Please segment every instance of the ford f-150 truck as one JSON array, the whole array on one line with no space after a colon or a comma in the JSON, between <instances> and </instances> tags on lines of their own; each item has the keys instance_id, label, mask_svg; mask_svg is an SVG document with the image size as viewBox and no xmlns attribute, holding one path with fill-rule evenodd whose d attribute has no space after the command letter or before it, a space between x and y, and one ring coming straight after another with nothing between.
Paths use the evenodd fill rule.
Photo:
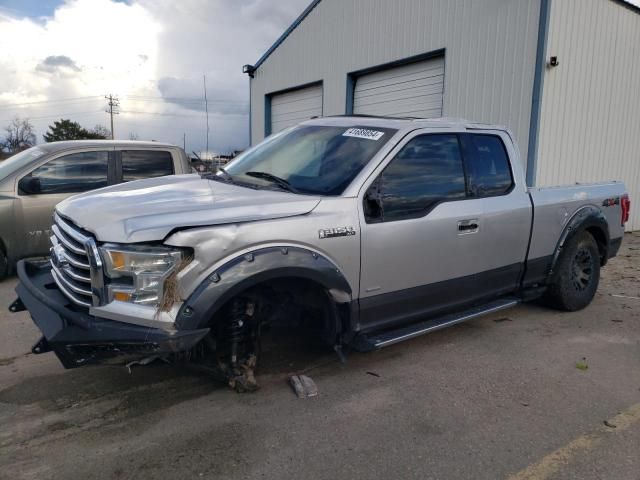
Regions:
<instances>
[{"instance_id":1,"label":"ford f-150 truck","mask_svg":"<svg viewBox=\"0 0 640 480\"><path fill-rule=\"evenodd\" d=\"M317 118L271 136L230 163L214 176L184 175L126 183L71 197L56 206L49 263L19 262L18 297L11 310L28 309L44 336L32 349L36 353L53 350L65 367L165 356L180 352L205 351L218 362L230 383L247 387L246 370L254 365L263 325L302 318L318 338L341 353L345 346L361 351L375 349L540 297L556 308L572 311L587 307L597 290L600 270L620 247L631 203L621 182L546 188L527 188L514 136L506 128L457 120L396 119L358 116Z\"/></svg>"}]
</instances>

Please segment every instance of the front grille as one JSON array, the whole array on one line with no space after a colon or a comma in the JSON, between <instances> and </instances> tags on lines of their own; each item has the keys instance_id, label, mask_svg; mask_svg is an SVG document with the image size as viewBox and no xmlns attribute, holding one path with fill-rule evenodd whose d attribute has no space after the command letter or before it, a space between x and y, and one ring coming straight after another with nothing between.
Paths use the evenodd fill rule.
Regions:
<instances>
[{"instance_id":1,"label":"front grille","mask_svg":"<svg viewBox=\"0 0 640 480\"><path fill-rule=\"evenodd\" d=\"M50 261L52 268L52 275L57 285L64 295L77 305L88 307L101 304L100 288L102 284L102 264L96 248L94 239L81 231L75 226L55 213L51 239L52 244Z\"/></svg>"}]
</instances>

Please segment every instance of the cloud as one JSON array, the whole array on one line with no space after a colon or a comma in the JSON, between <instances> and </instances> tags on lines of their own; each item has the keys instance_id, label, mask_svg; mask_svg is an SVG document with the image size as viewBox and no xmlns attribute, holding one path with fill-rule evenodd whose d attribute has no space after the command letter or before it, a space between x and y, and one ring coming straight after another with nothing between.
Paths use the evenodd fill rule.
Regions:
<instances>
[{"instance_id":1,"label":"cloud","mask_svg":"<svg viewBox=\"0 0 640 480\"><path fill-rule=\"evenodd\" d=\"M158 0L65 0L52 12L46 11L35 21L32 17L40 14L36 11L28 11L29 17L19 17L15 10L8 13L0 12L0 104L0 128L16 115L32 118L40 136L55 119L70 118L87 127L109 123L104 96L111 93L119 97L121 108L114 121L115 138L126 138L134 131L140 139L152 139L181 144L186 133L188 150L202 150L206 142L202 75L206 75L210 129L209 142L213 150L222 151L246 147L248 143L249 84L247 76L241 73L242 65L255 62L308 4L310 0Z\"/></svg>"},{"instance_id":2,"label":"cloud","mask_svg":"<svg viewBox=\"0 0 640 480\"><path fill-rule=\"evenodd\" d=\"M201 79L165 77L158 80L158 88L163 98L167 102L190 110L205 111L204 92L204 75ZM243 90L210 82L207 86L207 103L209 112L233 115L248 115L249 109L249 102L246 94Z\"/></svg>"},{"instance_id":3,"label":"cloud","mask_svg":"<svg viewBox=\"0 0 640 480\"><path fill-rule=\"evenodd\" d=\"M81 70L71 58L65 55L47 56L43 61L36 66L36 70L42 72L53 73L61 71L69 71L80 72Z\"/></svg>"}]
</instances>

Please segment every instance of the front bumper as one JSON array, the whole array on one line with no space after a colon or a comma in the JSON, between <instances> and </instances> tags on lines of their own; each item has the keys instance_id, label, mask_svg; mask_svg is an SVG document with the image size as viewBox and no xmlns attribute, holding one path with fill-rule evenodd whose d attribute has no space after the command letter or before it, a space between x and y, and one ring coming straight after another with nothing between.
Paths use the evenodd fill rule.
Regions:
<instances>
[{"instance_id":1,"label":"front bumper","mask_svg":"<svg viewBox=\"0 0 640 480\"><path fill-rule=\"evenodd\" d=\"M43 338L34 346L33 353L42 353L53 350L65 368L73 368L85 365L106 363L121 364L156 355L160 356L190 349L208 333L209 329L167 331L160 329L140 326L92 316L88 311L72 304L57 287L51 274L51 267L47 263L22 260L16 265L20 282L16 288L20 301L29 312L34 322L42 332Z\"/></svg>"}]
</instances>

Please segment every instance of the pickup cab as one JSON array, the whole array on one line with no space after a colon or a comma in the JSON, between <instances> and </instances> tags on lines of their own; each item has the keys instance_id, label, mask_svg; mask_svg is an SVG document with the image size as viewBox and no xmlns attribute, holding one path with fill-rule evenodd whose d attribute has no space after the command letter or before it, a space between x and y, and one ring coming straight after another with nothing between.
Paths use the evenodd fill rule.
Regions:
<instances>
[{"instance_id":1,"label":"pickup cab","mask_svg":"<svg viewBox=\"0 0 640 480\"><path fill-rule=\"evenodd\" d=\"M56 204L74 194L133 180L176 174L191 173L189 158L181 148L171 145L154 142L97 140L93 141L65 141L48 143L30 148L0 163L0 279L7 275L17 260L22 258L49 255L52 216Z\"/></svg>"},{"instance_id":2,"label":"pickup cab","mask_svg":"<svg viewBox=\"0 0 640 480\"><path fill-rule=\"evenodd\" d=\"M185 175L129 182L73 197L56 206L50 262L19 262L18 300L10 307L14 312L27 308L43 335L33 352L54 351L65 367L132 360L203 352L220 367L231 385L250 388L261 336L266 326L302 321L316 338L342 355L345 347L365 352L541 297L551 306L572 312L590 304L598 286L600 269L619 249L631 205L623 183L615 182L547 188L527 188L514 136L504 127L447 119L401 119L349 116L315 119L275 134L240 156L214 176Z\"/></svg>"}]
</instances>

